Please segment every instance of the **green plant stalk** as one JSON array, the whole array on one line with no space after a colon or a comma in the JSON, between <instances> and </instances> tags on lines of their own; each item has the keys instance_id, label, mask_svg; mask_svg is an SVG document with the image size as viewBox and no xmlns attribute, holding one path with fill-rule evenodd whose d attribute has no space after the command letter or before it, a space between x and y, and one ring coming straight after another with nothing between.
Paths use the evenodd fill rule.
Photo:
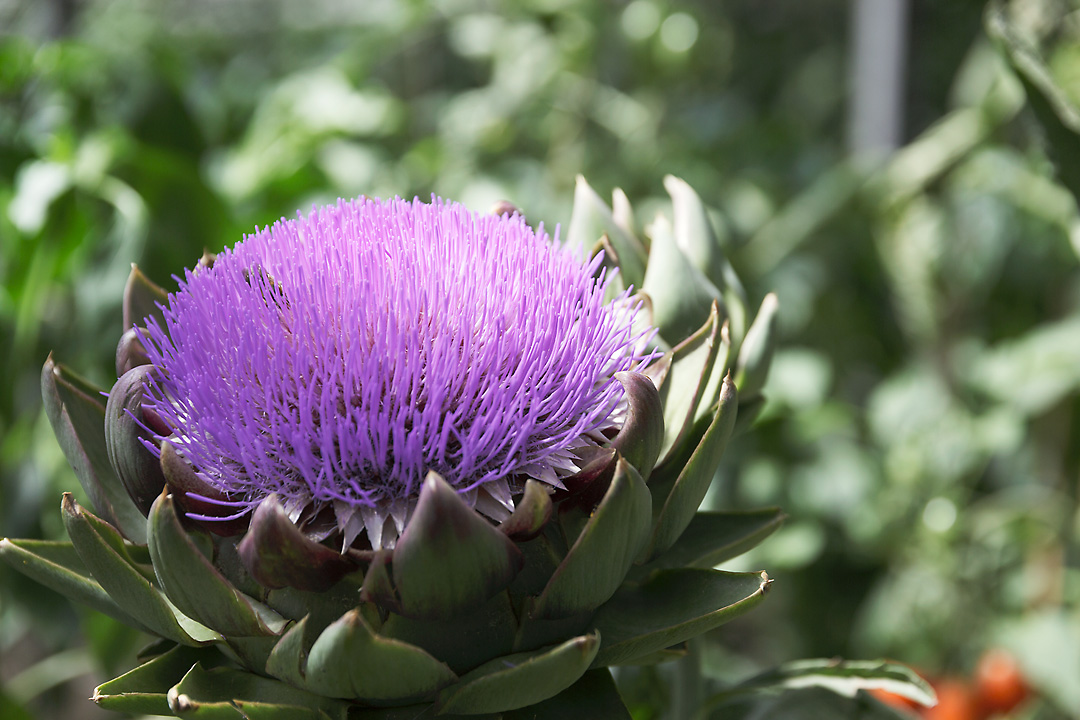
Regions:
<instances>
[{"instance_id":1,"label":"green plant stalk","mask_svg":"<svg viewBox=\"0 0 1080 720\"><path fill-rule=\"evenodd\" d=\"M701 669L701 648L700 643L696 638L687 642L687 653L676 661L671 708L673 718L693 718L701 706L704 698L704 687Z\"/></svg>"}]
</instances>

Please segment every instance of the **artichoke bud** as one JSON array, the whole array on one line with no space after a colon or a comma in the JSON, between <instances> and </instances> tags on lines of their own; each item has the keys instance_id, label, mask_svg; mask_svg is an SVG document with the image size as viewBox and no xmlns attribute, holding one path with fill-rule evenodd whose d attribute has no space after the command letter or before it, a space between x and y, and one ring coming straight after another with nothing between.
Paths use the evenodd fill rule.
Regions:
<instances>
[{"instance_id":1,"label":"artichoke bud","mask_svg":"<svg viewBox=\"0 0 1080 720\"><path fill-rule=\"evenodd\" d=\"M117 346L115 361L117 377L121 377L133 368L151 363L141 339L141 329L133 326L124 332Z\"/></svg>"},{"instance_id":2,"label":"artichoke bud","mask_svg":"<svg viewBox=\"0 0 1080 720\"><path fill-rule=\"evenodd\" d=\"M165 478L158 460L146 445L161 430L159 417L152 411L143 407L147 380L156 369L151 365L139 365L126 372L114 385L109 394L105 412L105 439L109 460L125 489L144 515L148 513L154 500L165 485Z\"/></svg>"},{"instance_id":3,"label":"artichoke bud","mask_svg":"<svg viewBox=\"0 0 1080 720\"><path fill-rule=\"evenodd\" d=\"M778 307L778 299L774 293L769 293L764 299L757 315L747 332L740 349L736 366L736 385L739 389L741 397L748 400L759 394L766 381L776 343L776 318Z\"/></svg>"},{"instance_id":4,"label":"artichoke bud","mask_svg":"<svg viewBox=\"0 0 1080 720\"><path fill-rule=\"evenodd\" d=\"M605 665L644 662L754 606L764 592L760 576L705 569L761 540L780 523L776 510L749 527L743 514L697 513L744 407L764 382L775 338L776 297L767 296L732 369L727 361L740 323L723 324L721 291L736 285L714 272L722 260L698 197L681 181L666 180L676 204L676 228L657 222L649 249L638 239L627 197L616 190L611 208L579 177L566 243L532 229L508 202L481 216L452 203L359 199L267 228L218 257L207 253L170 296L133 266L123 297L125 331L115 355L119 378L103 406L99 390L48 361L41 379L47 412L73 467L104 510L101 521L65 501L65 520L77 557L1 542L0 555L24 572L179 646L95 691L117 710L174 712L266 706L270 717L369 716L363 706L407 706L403 713L498 714L550 700L544 715L565 716L600 683L604 699L590 717L623 717L626 710Z\"/></svg>"}]
</instances>

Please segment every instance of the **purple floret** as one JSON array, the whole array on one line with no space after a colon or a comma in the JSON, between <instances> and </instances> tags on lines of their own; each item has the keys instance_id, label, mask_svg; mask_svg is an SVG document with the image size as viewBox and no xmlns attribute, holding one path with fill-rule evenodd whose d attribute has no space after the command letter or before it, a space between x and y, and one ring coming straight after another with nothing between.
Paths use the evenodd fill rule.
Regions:
<instances>
[{"instance_id":1,"label":"purple floret","mask_svg":"<svg viewBox=\"0 0 1080 720\"><path fill-rule=\"evenodd\" d=\"M612 277L600 271L601 258L586 259L529 227L520 216L480 216L455 203L360 199L314 210L309 216L277 222L218 255L212 267L188 271L165 311L165 327L151 320L145 334L149 359L163 371L149 393L151 406L176 432L171 441L207 482L250 506L274 492L296 507L333 505L342 529L360 514L383 521L392 514L397 525L430 469L474 501L484 487L503 507L513 507L506 493L531 476L553 485L575 469L579 450L602 441L601 433L618 427L617 409L624 393L612 374L641 367L641 332L631 327L638 308L625 294L613 301L603 299Z\"/></svg>"}]
</instances>

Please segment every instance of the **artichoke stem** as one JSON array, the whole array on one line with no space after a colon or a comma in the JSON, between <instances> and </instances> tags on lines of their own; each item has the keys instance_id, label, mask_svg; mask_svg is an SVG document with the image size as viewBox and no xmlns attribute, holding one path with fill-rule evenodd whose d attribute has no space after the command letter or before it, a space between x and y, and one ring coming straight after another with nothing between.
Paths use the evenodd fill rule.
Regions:
<instances>
[{"instance_id":1,"label":"artichoke stem","mask_svg":"<svg viewBox=\"0 0 1080 720\"><path fill-rule=\"evenodd\" d=\"M671 717L680 718L692 718L697 716L704 699L704 690L701 672L701 654L700 645L695 638L687 641L687 653L675 661L675 676L672 690Z\"/></svg>"}]
</instances>

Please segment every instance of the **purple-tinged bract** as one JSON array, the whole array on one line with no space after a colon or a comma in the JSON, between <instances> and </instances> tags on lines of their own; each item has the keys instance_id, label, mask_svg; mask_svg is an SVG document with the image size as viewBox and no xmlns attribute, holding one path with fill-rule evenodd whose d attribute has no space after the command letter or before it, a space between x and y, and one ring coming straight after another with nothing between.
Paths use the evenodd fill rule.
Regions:
<instances>
[{"instance_id":1,"label":"purple-tinged bract","mask_svg":"<svg viewBox=\"0 0 1080 720\"><path fill-rule=\"evenodd\" d=\"M151 319L145 338L149 358L162 371L149 390L149 404L175 431L170 441L207 482L234 497L241 513L273 492L286 499L293 513L332 506L348 546L364 527L373 546L394 542L428 471L435 470L480 510L497 519L513 507L511 495L530 476L554 486L580 466L581 453L618 428L622 388L612 374L642 367L641 333L631 327L638 307L625 295L605 302L608 283L597 257L589 261L513 216L480 216L455 203L360 199L314 210L309 216L274 224L218 255L212 267L188 272L166 307L164 327Z\"/></svg>"}]
</instances>

